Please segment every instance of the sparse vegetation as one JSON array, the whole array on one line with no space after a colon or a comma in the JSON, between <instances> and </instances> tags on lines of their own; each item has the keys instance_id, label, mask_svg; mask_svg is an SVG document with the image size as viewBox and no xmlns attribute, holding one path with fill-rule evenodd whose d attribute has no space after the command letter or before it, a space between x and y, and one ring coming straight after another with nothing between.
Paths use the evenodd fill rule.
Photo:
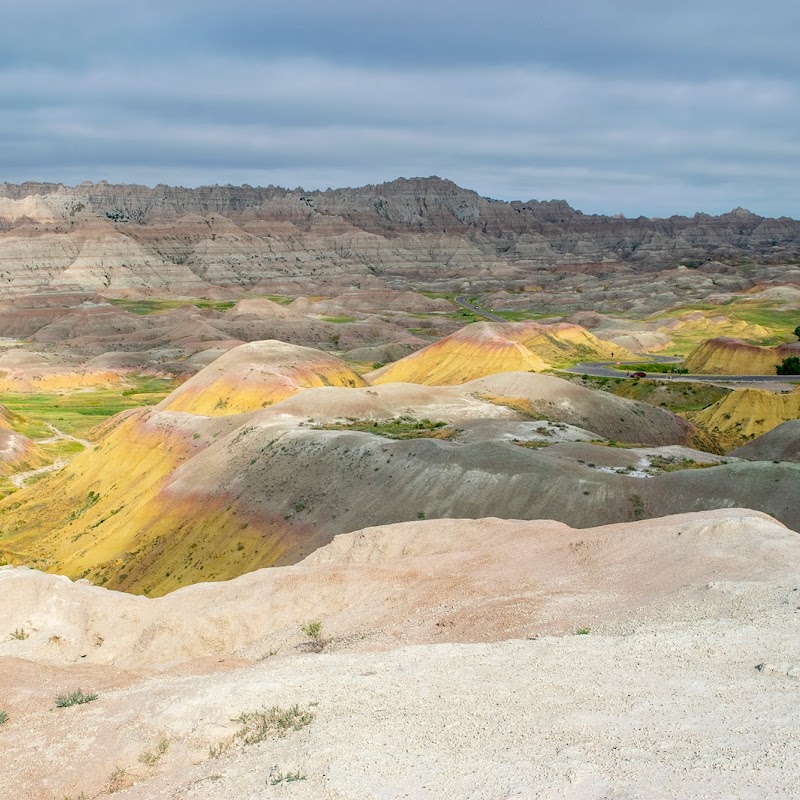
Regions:
<instances>
[{"instance_id":1,"label":"sparse vegetation","mask_svg":"<svg viewBox=\"0 0 800 800\"><path fill-rule=\"evenodd\" d=\"M646 507L643 500L639 494L633 494L630 499L632 510L633 519L638 521L644 519L647 515Z\"/></svg>"},{"instance_id":2,"label":"sparse vegetation","mask_svg":"<svg viewBox=\"0 0 800 800\"><path fill-rule=\"evenodd\" d=\"M139 757L139 762L149 767L152 767L156 765L166 753L169 747L169 742L166 738L162 738L152 749L147 749L142 752Z\"/></svg>"},{"instance_id":3,"label":"sparse vegetation","mask_svg":"<svg viewBox=\"0 0 800 800\"><path fill-rule=\"evenodd\" d=\"M587 635L591 632L589 627L581 627L576 630L576 635Z\"/></svg>"},{"instance_id":4,"label":"sparse vegetation","mask_svg":"<svg viewBox=\"0 0 800 800\"><path fill-rule=\"evenodd\" d=\"M17 628L10 634L10 638L17 640L24 640L29 637L29 633L22 628Z\"/></svg>"},{"instance_id":5,"label":"sparse vegetation","mask_svg":"<svg viewBox=\"0 0 800 800\"><path fill-rule=\"evenodd\" d=\"M324 316L319 319L325 322L340 324L350 323L356 321L356 317L346 316Z\"/></svg>"},{"instance_id":6,"label":"sparse vegetation","mask_svg":"<svg viewBox=\"0 0 800 800\"><path fill-rule=\"evenodd\" d=\"M281 783L288 783L306 780L306 774L299 771L300 770L285 772L279 771L273 768L270 773L268 781L270 785L277 785Z\"/></svg>"},{"instance_id":7,"label":"sparse vegetation","mask_svg":"<svg viewBox=\"0 0 800 800\"><path fill-rule=\"evenodd\" d=\"M395 439L433 438L446 439L454 436L455 430L447 427L447 423L442 421L418 420L409 416L402 416L396 418L378 421L356 420L350 420L340 423L331 423L314 426L315 429L334 430L350 430L370 433L388 438Z\"/></svg>"},{"instance_id":8,"label":"sparse vegetation","mask_svg":"<svg viewBox=\"0 0 800 800\"><path fill-rule=\"evenodd\" d=\"M709 383L684 381L677 382L641 381L624 380L624 378L610 379L586 375L580 376L562 373L558 376L594 389L600 389L614 395L655 405L679 414L706 408L729 394L732 390Z\"/></svg>"},{"instance_id":9,"label":"sparse vegetation","mask_svg":"<svg viewBox=\"0 0 800 800\"><path fill-rule=\"evenodd\" d=\"M703 469L718 466L718 462L698 462L692 459L671 460L660 456L649 456L650 467L661 472L670 472L691 469Z\"/></svg>"},{"instance_id":10,"label":"sparse vegetation","mask_svg":"<svg viewBox=\"0 0 800 800\"><path fill-rule=\"evenodd\" d=\"M304 645L313 652L322 652L331 641L323 633L323 623L318 620L312 620L301 625L300 631L309 639Z\"/></svg>"},{"instance_id":11,"label":"sparse vegetation","mask_svg":"<svg viewBox=\"0 0 800 800\"><path fill-rule=\"evenodd\" d=\"M88 703L97 699L99 695L94 692L85 693L80 688L76 690L68 693L58 695L55 699L55 706L58 708L64 708Z\"/></svg>"},{"instance_id":12,"label":"sparse vegetation","mask_svg":"<svg viewBox=\"0 0 800 800\"><path fill-rule=\"evenodd\" d=\"M128 312L140 315L148 315L171 310L188 305L192 305L199 309L212 309L218 311L226 311L234 306L235 302L229 301L189 300L156 299L113 299L108 301Z\"/></svg>"},{"instance_id":13,"label":"sparse vegetation","mask_svg":"<svg viewBox=\"0 0 800 800\"><path fill-rule=\"evenodd\" d=\"M260 743L271 737L281 737L307 726L314 720L314 714L310 711L301 709L297 704L288 708L282 708L275 706L254 711L241 713L238 717L232 720L240 725L233 736L209 747L209 758L218 758L228 752L237 744L247 746Z\"/></svg>"},{"instance_id":14,"label":"sparse vegetation","mask_svg":"<svg viewBox=\"0 0 800 800\"><path fill-rule=\"evenodd\" d=\"M239 723L240 727L235 736L244 745L251 745L259 743L272 735L284 736L293 731L297 731L310 724L313 720L314 716L312 712L302 709L297 705L285 709L275 706L252 712L243 712L235 721Z\"/></svg>"},{"instance_id":15,"label":"sparse vegetation","mask_svg":"<svg viewBox=\"0 0 800 800\"><path fill-rule=\"evenodd\" d=\"M1 725L7 722L9 717L7 712L2 710L0 710L0 725Z\"/></svg>"},{"instance_id":16,"label":"sparse vegetation","mask_svg":"<svg viewBox=\"0 0 800 800\"><path fill-rule=\"evenodd\" d=\"M121 767L117 766L110 775L108 784L107 793L112 794L127 788L132 782L132 777L128 771Z\"/></svg>"}]
</instances>

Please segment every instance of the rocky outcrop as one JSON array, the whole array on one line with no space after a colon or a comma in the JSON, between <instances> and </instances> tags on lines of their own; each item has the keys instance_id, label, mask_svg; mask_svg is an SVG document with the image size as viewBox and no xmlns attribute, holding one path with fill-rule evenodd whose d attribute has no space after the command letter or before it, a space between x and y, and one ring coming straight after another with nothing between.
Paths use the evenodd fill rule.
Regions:
<instances>
[{"instance_id":1,"label":"rocky outcrop","mask_svg":"<svg viewBox=\"0 0 800 800\"><path fill-rule=\"evenodd\" d=\"M786 218L766 219L741 209L715 217L704 214L660 219L611 217L583 214L562 201L501 203L434 176L347 189L308 192L275 187L217 186L195 188L84 183L75 187L35 183L0 185L0 288L20 294L49 286L94 291L117 296L130 292L205 296L221 287L255 287L266 284L306 287L406 285L420 283L495 287L513 280L523 285L537 269L556 266L592 282L627 268L650 271L685 263L696 268L709 260L782 264L800 257L800 222ZM690 282L704 281L701 270L680 277Z\"/></svg>"}]
</instances>

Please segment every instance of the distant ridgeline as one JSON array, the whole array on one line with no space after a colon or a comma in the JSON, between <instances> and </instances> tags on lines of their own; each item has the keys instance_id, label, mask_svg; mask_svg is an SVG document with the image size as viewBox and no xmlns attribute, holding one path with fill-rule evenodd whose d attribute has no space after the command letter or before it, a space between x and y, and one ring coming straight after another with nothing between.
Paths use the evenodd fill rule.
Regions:
<instances>
[{"instance_id":1,"label":"distant ridgeline","mask_svg":"<svg viewBox=\"0 0 800 800\"><path fill-rule=\"evenodd\" d=\"M594 275L624 268L647 271L679 266L701 268L706 262L782 264L800 260L800 222L788 218L766 219L741 208L718 216L701 215L652 219L586 215L562 201L497 202L437 177L399 180L379 185L322 191L244 186L171 187L82 183L75 187L44 183L0 184L0 287L18 293L49 287L104 291L108 293L130 289L204 291L214 286L253 285L299 276L389 282L395 285L451 280L520 279L531 270L560 264L591 268Z\"/></svg>"}]
</instances>

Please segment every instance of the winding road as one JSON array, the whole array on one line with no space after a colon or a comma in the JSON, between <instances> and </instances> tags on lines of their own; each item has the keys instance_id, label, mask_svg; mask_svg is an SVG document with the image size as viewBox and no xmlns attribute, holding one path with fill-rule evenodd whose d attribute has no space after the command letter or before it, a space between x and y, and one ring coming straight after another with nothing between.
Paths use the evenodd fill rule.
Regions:
<instances>
[{"instance_id":1,"label":"winding road","mask_svg":"<svg viewBox=\"0 0 800 800\"><path fill-rule=\"evenodd\" d=\"M462 308L491 321L507 323L509 320L491 312L481 309L470 302L467 298L467 296L458 296L453 298L453 301Z\"/></svg>"}]
</instances>

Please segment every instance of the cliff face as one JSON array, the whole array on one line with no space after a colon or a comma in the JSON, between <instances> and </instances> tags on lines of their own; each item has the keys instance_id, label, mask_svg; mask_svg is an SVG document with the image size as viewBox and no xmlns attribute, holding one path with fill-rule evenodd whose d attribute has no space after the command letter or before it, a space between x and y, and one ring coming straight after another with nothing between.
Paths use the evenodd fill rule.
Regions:
<instances>
[{"instance_id":1,"label":"cliff face","mask_svg":"<svg viewBox=\"0 0 800 800\"><path fill-rule=\"evenodd\" d=\"M741 209L715 217L702 214L664 219L607 217L580 213L563 201L512 203L491 200L439 178L403 180L359 188L308 192L298 189L215 186L193 189L85 183L75 187L40 183L0 184L0 289L19 293L51 287L98 291L108 294L174 292L195 295L222 287L251 287L285 281L303 286L467 283L488 286L523 280L533 271L555 265L604 264L611 273L625 267L640 271L659 270L687 259L779 264L800 258L800 222L786 218L768 220Z\"/></svg>"}]
</instances>

